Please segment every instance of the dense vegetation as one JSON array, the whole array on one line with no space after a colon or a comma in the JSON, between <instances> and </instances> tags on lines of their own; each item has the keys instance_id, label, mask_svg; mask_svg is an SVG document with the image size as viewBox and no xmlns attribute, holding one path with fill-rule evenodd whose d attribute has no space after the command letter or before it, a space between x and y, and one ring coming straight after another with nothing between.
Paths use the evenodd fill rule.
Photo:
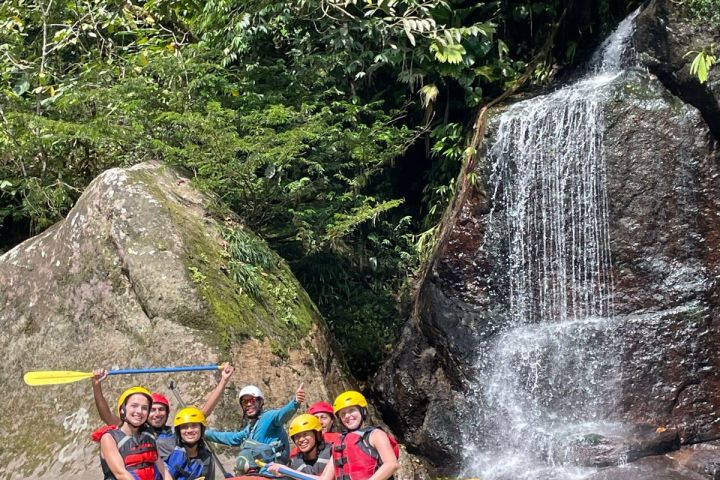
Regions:
<instances>
[{"instance_id":1,"label":"dense vegetation","mask_svg":"<svg viewBox=\"0 0 720 480\"><path fill-rule=\"evenodd\" d=\"M50 226L68 212L90 180L106 169L154 159L187 168L199 187L213 192L288 261L336 334L353 372L361 378L373 373L405 315L402 308L408 288L441 213L452 193L462 159L474 153L465 147L475 108L500 94L531 65L533 83L550 82L561 67L576 62L633 7L634 1L501 0L483 3L454 0L131 0L5 0L0 6L0 159L0 250Z\"/></svg>"}]
</instances>

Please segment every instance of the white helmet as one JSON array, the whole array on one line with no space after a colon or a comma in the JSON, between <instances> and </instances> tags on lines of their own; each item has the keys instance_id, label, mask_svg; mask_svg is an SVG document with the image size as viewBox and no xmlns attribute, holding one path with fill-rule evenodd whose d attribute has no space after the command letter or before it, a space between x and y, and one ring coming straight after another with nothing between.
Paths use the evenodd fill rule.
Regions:
<instances>
[{"instance_id":1,"label":"white helmet","mask_svg":"<svg viewBox=\"0 0 720 480\"><path fill-rule=\"evenodd\" d=\"M263 399L264 401L264 396L261 390L257 386L253 385L247 385L241 389L238 395L238 400L242 400L243 397L248 395L253 397Z\"/></svg>"}]
</instances>

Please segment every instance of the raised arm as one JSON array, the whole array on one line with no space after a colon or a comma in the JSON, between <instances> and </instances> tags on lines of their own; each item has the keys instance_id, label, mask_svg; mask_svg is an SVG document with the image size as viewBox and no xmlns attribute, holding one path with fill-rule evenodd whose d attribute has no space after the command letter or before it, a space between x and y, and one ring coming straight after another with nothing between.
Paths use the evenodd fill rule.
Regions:
<instances>
[{"instance_id":1,"label":"raised arm","mask_svg":"<svg viewBox=\"0 0 720 480\"><path fill-rule=\"evenodd\" d=\"M276 425L281 426L288 422L296 412L300 405L304 402L305 398L304 383L301 383L296 391L295 396L289 403L275 411L275 415L272 422Z\"/></svg>"},{"instance_id":2,"label":"raised arm","mask_svg":"<svg viewBox=\"0 0 720 480\"><path fill-rule=\"evenodd\" d=\"M206 417L211 414L219 402L222 396L224 390L235 371L234 367L229 363L227 362L223 364L223 368L220 380L215 388L212 390L201 409Z\"/></svg>"},{"instance_id":3,"label":"raised arm","mask_svg":"<svg viewBox=\"0 0 720 480\"><path fill-rule=\"evenodd\" d=\"M91 380L95 405L102 421L108 425L118 425L122 422L119 417L113 414L103 394L101 384L107 377L107 370L103 368L94 370Z\"/></svg>"}]
</instances>

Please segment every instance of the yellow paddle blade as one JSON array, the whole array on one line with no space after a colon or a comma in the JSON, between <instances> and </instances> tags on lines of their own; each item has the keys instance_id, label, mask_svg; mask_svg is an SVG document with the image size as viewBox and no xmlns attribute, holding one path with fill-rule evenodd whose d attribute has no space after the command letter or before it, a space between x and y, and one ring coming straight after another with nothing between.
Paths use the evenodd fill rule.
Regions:
<instances>
[{"instance_id":1,"label":"yellow paddle blade","mask_svg":"<svg viewBox=\"0 0 720 480\"><path fill-rule=\"evenodd\" d=\"M50 385L70 383L90 378L93 376L92 372L64 371L35 371L25 373L24 380L27 385L34 386Z\"/></svg>"}]
</instances>

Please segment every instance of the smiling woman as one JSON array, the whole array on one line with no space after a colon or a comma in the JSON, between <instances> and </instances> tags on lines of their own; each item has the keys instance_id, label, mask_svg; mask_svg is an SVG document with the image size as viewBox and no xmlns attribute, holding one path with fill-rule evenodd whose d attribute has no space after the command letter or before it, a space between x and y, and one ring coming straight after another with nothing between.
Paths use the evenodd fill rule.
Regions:
<instances>
[{"instance_id":1,"label":"smiling woman","mask_svg":"<svg viewBox=\"0 0 720 480\"><path fill-rule=\"evenodd\" d=\"M180 410L176 415L174 421L175 434L177 439L177 445L166 461L169 472L175 480L194 480L204 477L208 479L215 479L215 474L212 453L204 444L203 437L207 423L204 413L196 407L187 407Z\"/></svg>"},{"instance_id":2,"label":"smiling woman","mask_svg":"<svg viewBox=\"0 0 720 480\"><path fill-rule=\"evenodd\" d=\"M120 427L109 427L100 433L101 465L105 480L112 480L130 478L135 478L139 480L154 480L158 478L165 480L173 480L158 454L154 436L146 430L146 424L153 399L149 391L142 387L132 387L121 394L118 401L117 411L120 418Z\"/></svg>"}]
</instances>

